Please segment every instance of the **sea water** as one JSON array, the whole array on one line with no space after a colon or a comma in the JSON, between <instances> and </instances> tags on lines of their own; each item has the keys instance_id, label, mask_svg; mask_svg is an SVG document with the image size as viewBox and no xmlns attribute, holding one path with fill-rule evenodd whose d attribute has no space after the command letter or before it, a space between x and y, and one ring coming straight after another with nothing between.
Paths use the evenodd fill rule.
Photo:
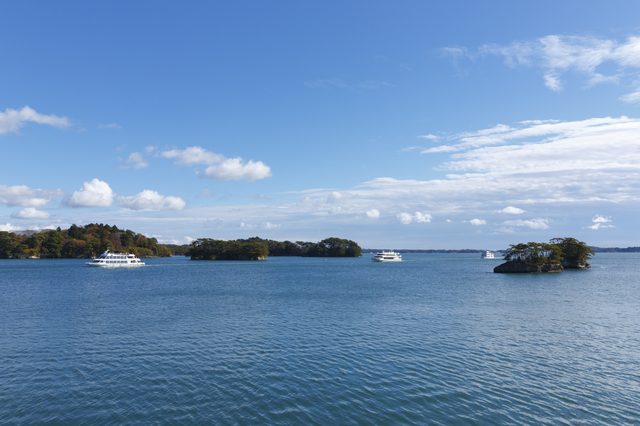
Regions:
<instances>
[{"instance_id":1,"label":"sea water","mask_svg":"<svg viewBox=\"0 0 640 426\"><path fill-rule=\"evenodd\" d=\"M482 260L479 254L405 254L402 263L375 263L369 255L353 259L295 258L269 257L265 262L193 261L180 257L147 260L146 268L103 269L86 267L83 260L0 260L0 424L97 425L125 424L292 425L471 424L476 425L589 424L640 424L640 256L636 254L597 254L590 269L552 274L495 274L491 271L501 260Z\"/></svg>"}]
</instances>

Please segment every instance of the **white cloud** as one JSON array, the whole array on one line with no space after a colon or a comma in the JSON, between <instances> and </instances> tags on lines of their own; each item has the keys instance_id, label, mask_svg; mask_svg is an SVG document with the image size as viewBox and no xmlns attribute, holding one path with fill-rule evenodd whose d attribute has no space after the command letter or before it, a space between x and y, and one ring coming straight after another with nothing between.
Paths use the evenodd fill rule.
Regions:
<instances>
[{"instance_id":1,"label":"white cloud","mask_svg":"<svg viewBox=\"0 0 640 426\"><path fill-rule=\"evenodd\" d=\"M530 220L511 220L503 222L503 225L508 226L524 227L528 227L532 229L548 229L549 227L548 225L549 219L537 218Z\"/></svg>"},{"instance_id":2,"label":"white cloud","mask_svg":"<svg viewBox=\"0 0 640 426\"><path fill-rule=\"evenodd\" d=\"M260 227L261 229L266 230L270 230L278 228L282 225L278 224L274 224L270 222L265 222L260 225Z\"/></svg>"},{"instance_id":3,"label":"white cloud","mask_svg":"<svg viewBox=\"0 0 640 426\"><path fill-rule=\"evenodd\" d=\"M612 225L607 225L607 223L611 223L612 221L610 217L604 217L600 215L596 214L596 216L591 221L595 224L590 226L586 226L586 228L596 230L602 228L613 228L616 226Z\"/></svg>"},{"instance_id":4,"label":"white cloud","mask_svg":"<svg viewBox=\"0 0 640 426\"><path fill-rule=\"evenodd\" d=\"M0 224L0 231L9 232L20 230L22 229L22 228L18 226L14 226L9 223L5 223L7 224Z\"/></svg>"},{"instance_id":5,"label":"white cloud","mask_svg":"<svg viewBox=\"0 0 640 426\"><path fill-rule=\"evenodd\" d=\"M25 219L47 219L51 217L50 213L38 210L32 207L29 207L10 215L14 218Z\"/></svg>"},{"instance_id":6,"label":"white cloud","mask_svg":"<svg viewBox=\"0 0 640 426\"><path fill-rule=\"evenodd\" d=\"M123 128L119 125L115 123L110 123L112 124L102 124L98 125L97 129L117 129L119 130Z\"/></svg>"},{"instance_id":7,"label":"white cloud","mask_svg":"<svg viewBox=\"0 0 640 426\"><path fill-rule=\"evenodd\" d=\"M639 103L640 101L640 90L637 91L620 97L620 101L621 100L628 103Z\"/></svg>"},{"instance_id":8,"label":"white cloud","mask_svg":"<svg viewBox=\"0 0 640 426\"><path fill-rule=\"evenodd\" d=\"M175 159L175 163L181 165L211 165L225 160L225 156L208 151L205 149L198 146L190 147L183 150L177 150L177 149L161 152L159 155L166 158Z\"/></svg>"},{"instance_id":9,"label":"white cloud","mask_svg":"<svg viewBox=\"0 0 640 426\"><path fill-rule=\"evenodd\" d=\"M410 213L403 212L396 215L402 224L409 224L414 220L418 223L427 223L432 220L432 216L427 213L415 212L415 215L412 216Z\"/></svg>"},{"instance_id":10,"label":"white cloud","mask_svg":"<svg viewBox=\"0 0 640 426\"><path fill-rule=\"evenodd\" d=\"M562 83L558 77L558 76L552 73L548 73L544 75L545 85L547 87L552 90L557 92L561 90L562 88Z\"/></svg>"},{"instance_id":11,"label":"white cloud","mask_svg":"<svg viewBox=\"0 0 640 426\"><path fill-rule=\"evenodd\" d=\"M251 160L245 164L241 157L235 158L227 159L219 164L212 165L205 169L203 176L209 178L219 180L239 180L243 179L249 181L254 181L272 176L270 168L260 161L254 162Z\"/></svg>"},{"instance_id":12,"label":"white cloud","mask_svg":"<svg viewBox=\"0 0 640 426\"><path fill-rule=\"evenodd\" d=\"M403 212L396 215L398 219L399 219L401 223L406 225L411 223L413 219L413 217L409 214L405 212Z\"/></svg>"},{"instance_id":13,"label":"white cloud","mask_svg":"<svg viewBox=\"0 0 640 426\"><path fill-rule=\"evenodd\" d=\"M175 159L175 163L181 165L209 165L201 176L208 178L219 180L244 180L253 181L273 176L272 175L269 167L260 161L254 162L252 159L245 163L243 159L239 157L229 159L222 155L211 152L197 146L189 147L184 150L173 150L161 152L159 155L166 158Z\"/></svg>"},{"instance_id":14,"label":"white cloud","mask_svg":"<svg viewBox=\"0 0 640 426\"><path fill-rule=\"evenodd\" d=\"M597 214L592 220L595 223L607 223L611 222L611 221L610 217L604 217Z\"/></svg>"},{"instance_id":15,"label":"white cloud","mask_svg":"<svg viewBox=\"0 0 640 426\"><path fill-rule=\"evenodd\" d=\"M188 236L187 236L177 239L158 239L158 241L162 244L173 244L180 245L189 244L194 241L195 241L195 239Z\"/></svg>"},{"instance_id":16,"label":"white cloud","mask_svg":"<svg viewBox=\"0 0 640 426\"><path fill-rule=\"evenodd\" d=\"M432 217L430 214L426 213L416 212L414 217L417 223L427 223L431 221Z\"/></svg>"},{"instance_id":17,"label":"white cloud","mask_svg":"<svg viewBox=\"0 0 640 426\"><path fill-rule=\"evenodd\" d=\"M327 196L327 203L335 203L340 202L340 201L343 197L343 196L340 192L334 191Z\"/></svg>"},{"instance_id":18,"label":"white cloud","mask_svg":"<svg viewBox=\"0 0 640 426\"><path fill-rule=\"evenodd\" d=\"M473 219L469 221L472 225L477 226L485 225L487 224L486 220L480 219Z\"/></svg>"},{"instance_id":19,"label":"white cloud","mask_svg":"<svg viewBox=\"0 0 640 426\"><path fill-rule=\"evenodd\" d=\"M117 198L120 205L126 208L137 211L144 210L181 210L186 206L186 202L181 197L168 196L164 196L155 191L149 190L144 190L136 195L127 197L123 196Z\"/></svg>"},{"instance_id":20,"label":"white cloud","mask_svg":"<svg viewBox=\"0 0 640 426\"><path fill-rule=\"evenodd\" d=\"M4 112L0 112L0 134L4 134L12 132L17 133L19 129L29 122L34 122L40 124L44 124L59 128L65 128L72 125L70 121L67 117L59 117L55 115L46 115L40 114L28 106L26 106L19 110L8 108Z\"/></svg>"},{"instance_id":21,"label":"white cloud","mask_svg":"<svg viewBox=\"0 0 640 426\"><path fill-rule=\"evenodd\" d=\"M595 230L602 228L612 228L615 226L611 225L604 225L601 223L596 223L596 224L589 226L585 227L587 228Z\"/></svg>"},{"instance_id":22,"label":"white cloud","mask_svg":"<svg viewBox=\"0 0 640 426\"><path fill-rule=\"evenodd\" d=\"M376 208L366 211L366 215L370 218L373 219L377 219L380 217L380 213Z\"/></svg>"},{"instance_id":23,"label":"white cloud","mask_svg":"<svg viewBox=\"0 0 640 426\"><path fill-rule=\"evenodd\" d=\"M640 159L640 120L625 117L615 118L606 117L579 121L536 124L529 124L500 133L488 136L479 134L458 136L459 143L455 146L461 151L468 151L453 155L452 161L441 166L442 170L486 172L503 174L508 173L521 174L534 173L557 173L588 170L604 172L611 172L625 168L637 169L637 163ZM506 145L508 146L483 147L487 145Z\"/></svg>"},{"instance_id":24,"label":"white cloud","mask_svg":"<svg viewBox=\"0 0 640 426\"><path fill-rule=\"evenodd\" d=\"M251 224L243 222L239 222L241 223L239 224L241 228L250 229L273 230L274 229L280 228L281 226L280 224L276 224L269 222L264 222L258 225L256 224Z\"/></svg>"},{"instance_id":25,"label":"white cloud","mask_svg":"<svg viewBox=\"0 0 640 426\"><path fill-rule=\"evenodd\" d=\"M496 211L499 213L514 214L520 214L525 213L525 210L516 207L510 206L508 206L501 210Z\"/></svg>"},{"instance_id":26,"label":"white cloud","mask_svg":"<svg viewBox=\"0 0 640 426\"><path fill-rule=\"evenodd\" d=\"M90 182L85 182L80 190L74 192L71 197L67 200L66 204L72 207L107 207L112 204L114 195L112 190L106 182L94 179Z\"/></svg>"},{"instance_id":27,"label":"white cloud","mask_svg":"<svg viewBox=\"0 0 640 426\"><path fill-rule=\"evenodd\" d=\"M127 163L133 163L133 167L136 169L145 168L149 166L149 164L145 159L143 154L136 152L132 152L126 161L125 159L126 164Z\"/></svg>"},{"instance_id":28,"label":"white cloud","mask_svg":"<svg viewBox=\"0 0 640 426\"><path fill-rule=\"evenodd\" d=\"M434 140L438 139L438 136L430 134L426 134L428 135L419 135L418 138L428 139L430 140Z\"/></svg>"},{"instance_id":29,"label":"white cloud","mask_svg":"<svg viewBox=\"0 0 640 426\"><path fill-rule=\"evenodd\" d=\"M64 192L60 189L53 190L45 189L32 189L24 185L9 186L5 185L0 185L0 203L10 206L20 206L25 207L29 206L38 207L42 207L52 200L64 196Z\"/></svg>"}]
</instances>

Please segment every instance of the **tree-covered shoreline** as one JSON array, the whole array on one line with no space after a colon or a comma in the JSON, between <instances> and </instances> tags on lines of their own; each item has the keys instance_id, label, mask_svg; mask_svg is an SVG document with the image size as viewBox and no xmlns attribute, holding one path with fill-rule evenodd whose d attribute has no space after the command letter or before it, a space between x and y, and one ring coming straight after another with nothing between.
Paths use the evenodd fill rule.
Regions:
<instances>
[{"instance_id":1,"label":"tree-covered shoreline","mask_svg":"<svg viewBox=\"0 0 640 426\"><path fill-rule=\"evenodd\" d=\"M254 238L225 241L203 238L193 241L185 252L183 246L171 247L175 252L182 251L193 260L263 260L268 256L332 257L360 257L362 252L358 244L353 241L339 238L328 238L317 243L299 241L295 242L287 241L281 242L253 237Z\"/></svg>"},{"instance_id":2,"label":"tree-covered shoreline","mask_svg":"<svg viewBox=\"0 0 640 426\"><path fill-rule=\"evenodd\" d=\"M45 230L24 235L20 235L13 232L0 231L0 258L93 258L108 250L115 252L125 252L132 253L141 258L158 257L170 257L171 253L167 247L161 244L154 238L150 238L130 230L121 230L114 226L93 223L83 226L78 226L74 224L68 229Z\"/></svg>"}]
</instances>

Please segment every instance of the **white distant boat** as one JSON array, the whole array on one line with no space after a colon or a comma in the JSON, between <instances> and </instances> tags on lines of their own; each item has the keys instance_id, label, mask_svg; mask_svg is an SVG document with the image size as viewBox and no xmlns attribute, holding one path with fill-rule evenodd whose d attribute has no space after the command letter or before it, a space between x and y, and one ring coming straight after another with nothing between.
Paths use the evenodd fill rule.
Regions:
<instances>
[{"instance_id":1,"label":"white distant boat","mask_svg":"<svg viewBox=\"0 0 640 426\"><path fill-rule=\"evenodd\" d=\"M398 262L402 261L402 256L399 254L393 251L383 251L378 253L373 257L373 261L380 262Z\"/></svg>"},{"instance_id":2,"label":"white distant boat","mask_svg":"<svg viewBox=\"0 0 640 426\"><path fill-rule=\"evenodd\" d=\"M486 250L488 251L482 252L481 257L484 259L493 259L495 258L494 253L491 253L493 252Z\"/></svg>"},{"instance_id":3,"label":"white distant boat","mask_svg":"<svg viewBox=\"0 0 640 426\"><path fill-rule=\"evenodd\" d=\"M143 262L133 254L117 253L113 253L108 250L97 258L96 258L91 262L86 262L86 266L99 267L105 267L109 268L118 267L134 267L145 266L145 263Z\"/></svg>"}]
</instances>

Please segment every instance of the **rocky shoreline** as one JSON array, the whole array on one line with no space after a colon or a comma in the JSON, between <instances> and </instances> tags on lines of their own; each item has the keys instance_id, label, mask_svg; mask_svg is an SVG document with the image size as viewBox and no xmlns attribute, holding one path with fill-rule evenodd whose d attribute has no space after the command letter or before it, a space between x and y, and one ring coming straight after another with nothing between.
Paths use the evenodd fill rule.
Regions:
<instances>
[{"instance_id":1,"label":"rocky shoreline","mask_svg":"<svg viewBox=\"0 0 640 426\"><path fill-rule=\"evenodd\" d=\"M551 273L562 272L566 269L586 269L592 267L588 262L562 261L561 263L553 262L536 263L522 260L511 260L495 267L494 269L494 273Z\"/></svg>"}]
</instances>

